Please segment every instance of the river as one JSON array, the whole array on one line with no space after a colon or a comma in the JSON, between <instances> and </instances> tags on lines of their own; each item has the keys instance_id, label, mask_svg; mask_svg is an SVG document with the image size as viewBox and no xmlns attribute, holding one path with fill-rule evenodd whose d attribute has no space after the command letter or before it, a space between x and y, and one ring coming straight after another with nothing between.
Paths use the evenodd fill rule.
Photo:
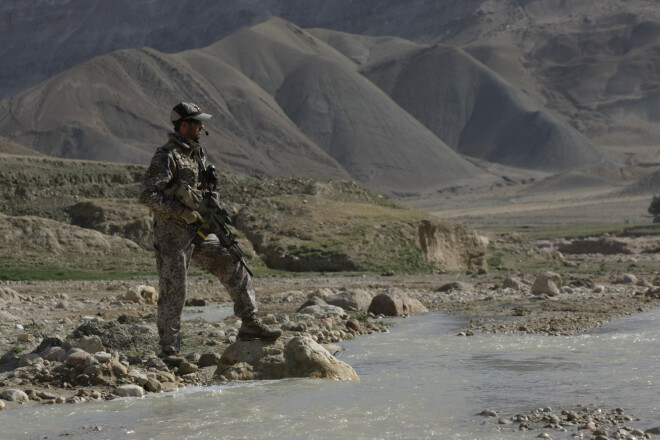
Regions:
<instances>
[{"instance_id":1,"label":"river","mask_svg":"<svg viewBox=\"0 0 660 440\"><path fill-rule=\"evenodd\" d=\"M341 344L347 349L337 357L353 366L361 378L360 382L339 382L324 380L294 379L187 388L174 393L153 394L141 399L121 399L75 405L63 404L0 412L0 433L2 439L254 439L524 439L535 437L538 433L513 432L515 425L500 425L477 414L488 407L508 417L539 407L574 407L578 404L602 406L608 408L622 407L637 418L635 426L644 429L660 425L660 373L660 308L655 310L618 320L584 334L567 337L531 335L477 334L471 337L456 336L457 330L466 324L461 318L438 312L395 320L390 332L365 336ZM569 438L569 433L552 433L559 438Z\"/></svg>"}]
</instances>

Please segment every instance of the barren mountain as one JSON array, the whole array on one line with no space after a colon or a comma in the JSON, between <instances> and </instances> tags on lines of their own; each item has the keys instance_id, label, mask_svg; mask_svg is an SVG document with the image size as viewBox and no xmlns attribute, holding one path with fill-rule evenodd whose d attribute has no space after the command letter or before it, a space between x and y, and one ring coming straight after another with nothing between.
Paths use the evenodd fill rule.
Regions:
<instances>
[{"instance_id":1,"label":"barren mountain","mask_svg":"<svg viewBox=\"0 0 660 440\"><path fill-rule=\"evenodd\" d=\"M195 101L215 117L208 122L208 129L212 134L205 142L212 158L224 167L245 172L259 172L274 176L295 174L323 178L349 178L348 174L333 160L302 134L281 110L271 97L243 75L217 58L207 58L198 69L193 68L205 54L168 55L147 48L117 52L96 58L1 103L0 132L12 134L13 139L50 155L64 157L146 163L157 146L165 142L165 133L172 128L168 123L171 106L179 100Z\"/></svg>"},{"instance_id":2,"label":"barren mountain","mask_svg":"<svg viewBox=\"0 0 660 440\"><path fill-rule=\"evenodd\" d=\"M11 138L47 154L64 157L146 163L154 148L163 142L170 108L175 101L191 100L215 116L207 124L212 137L204 140L212 158L231 170L275 176L294 175L321 178L354 178L386 193L427 189L476 178L485 174L452 150L357 71L353 63L334 49L292 24L279 19L271 19L252 28L243 30L207 48L168 55L148 48L115 52L94 59L0 103L0 132L10 134Z\"/></svg>"},{"instance_id":3,"label":"barren mountain","mask_svg":"<svg viewBox=\"0 0 660 440\"><path fill-rule=\"evenodd\" d=\"M93 59L0 103L0 132L14 140L47 154L64 157L146 163L156 145L162 144L170 106L178 100L194 101L215 116L207 124L212 137L204 140L212 158L227 169L273 176L296 175L320 178L353 178L387 194L406 194L490 179L487 174L462 158L457 152L492 162L545 171L558 171L591 165L602 160L603 155L573 129L462 50L443 45L424 45L396 38L365 37L320 30L308 32L284 20L274 18L241 30L206 48L168 55L149 48L119 51Z\"/></svg>"},{"instance_id":4,"label":"barren mountain","mask_svg":"<svg viewBox=\"0 0 660 440\"><path fill-rule=\"evenodd\" d=\"M603 154L578 132L463 51L448 45L421 45L396 39L358 36L319 29L314 32L358 63L363 74L382 89L403 108L454 149L463 154L516 167L552 171L588 166L603 161Z\"/></svg>"},{"instance_id":5,"label":"barren mountain","mask_svg":"<svg viewBox=\"0 0 660 440\"><path fill-rule=\"evenodd\" d=\"M446 43L462 48L503 77L509 84L523 91L540 105L556 112L559 117L598 144L617 145L652 145L660 134L660 124L656 110L659 87L657 83L660 11L656 3L645 0L589 0L569 2L554 0L410 0L403 2L376 0L250 0L222 1L200 0L195 2L166 0L102 1L41 0L37 3L7 0L0 5L0 35L4 43L0 52L8 62L0 66L0 97L7 97L95 56L119 49L148 46L167 53L208 46L242 27L254 24L270 16L279 16L304 28L317 27L365 35L392 35L423 43Z\"/></svg>"}]
</instances>

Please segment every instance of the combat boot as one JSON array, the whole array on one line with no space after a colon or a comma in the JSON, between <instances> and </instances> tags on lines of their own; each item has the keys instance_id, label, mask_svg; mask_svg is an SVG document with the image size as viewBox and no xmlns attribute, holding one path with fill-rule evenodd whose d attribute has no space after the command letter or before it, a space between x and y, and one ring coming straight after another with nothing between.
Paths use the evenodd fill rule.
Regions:
<instances>
[{"instance_id":1,"label":"combat boot","mask_svg":"<svg viewBox=\"0 0 660 440\"><path fill-rule=\"evenodd\" d=\"M276 341L282 334L282 330L278 328L269 328L259 319L253 316L251 316L242 318L242 323L237 336L238 340L253 340L257 339L267 341Z\"/></svg>"}]
</instances>

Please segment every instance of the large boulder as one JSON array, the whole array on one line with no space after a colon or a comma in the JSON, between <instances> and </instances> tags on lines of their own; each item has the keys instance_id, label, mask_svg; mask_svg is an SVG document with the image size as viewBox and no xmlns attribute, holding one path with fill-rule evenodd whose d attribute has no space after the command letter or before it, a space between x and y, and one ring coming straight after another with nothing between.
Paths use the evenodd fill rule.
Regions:
<instances>
[{"instance_id":1,"label":"large boulder","mask_svg":"<svg viewBox=\"0 0 660 440\"><path fill-rule=\"evenodd\" d=\"M439 268L446 270L454 270L475 269L486 266L485 256L489 241L485 236L481 236L474 230L463 224L437 220L422 220L418 227L418 240L426 260Z\"/></svg>"},{"instance_id":2,"label":"large boulder","mask_svg":"<svg viewBox=\"0 0 660 440\"><path fill-rule=\"evenodd\" d=\"M400 290L395 288L391 288L386 291L374 297L369 307L368 311L376 315L380 314L388 316L402 316L417 313L423 313L429 311L420 301L410 297Z\"/></svg>"},{"instance_id":3,"label":"large boulder","mask_svg":"<svg viewBox=\"0 0 660 440\"><path fill-rule=\"evenodd\" d=\"M227 348L219 361L216 374L231 380L274 379L297 377L324 378L349 381L360 380L353 368L331 355L327 350L307 336L295 336L290 338L281 338L273 343L258 340L250 341L238 341Z\"/></svg>"},{"instance_id":4,"label":"large boulder","mask_svg":"<svg viewBox=\"0 0 660 440\"><path fill-rule=\"evenodd\" d=\"M560 275L551 271L547 271L542 273L537 277L532 286L531 291L532 295L538 295L545 294L549 296L558 296L561 292L562 284L562 280Z\"/></svg>"},{"instance_id":5,"label":"large boulder","mask_svg":"<svg viewBox=\"0 0 660 440\"><path fill-rule=\"evenodd\" d=\"M332 295L325 298L325 302L331 305L336 306L349 311L363 312L367 311L373 298L373 295L367 291L362 289L357 289L355 290L341 292L335 295Z\"/></svg>"}]
</instances>

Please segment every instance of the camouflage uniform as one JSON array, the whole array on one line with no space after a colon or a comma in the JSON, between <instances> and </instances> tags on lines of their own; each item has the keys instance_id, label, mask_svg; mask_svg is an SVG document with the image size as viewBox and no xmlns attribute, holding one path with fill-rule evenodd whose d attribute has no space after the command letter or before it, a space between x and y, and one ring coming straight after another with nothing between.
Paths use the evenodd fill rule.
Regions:
<instances>
[{"instance_id":1,"label":"camouflage uniform","mask_svg":"<svg viewBox=\"0 0 660 440\"><path fill-rule=\"evenodd\" d=\"M198 143L178 133L170 133L166 144L158 149L153 158L140 191L139 201L150 208L154 215L153 221L157 267L159 274L158 328L163 352L178 352L180 348L180 331L181 317L186 298L186 276L191 258L202 267L216 276L228 291L234 303L234 314L242 318L253 316L257 310L254 292L251 279L245 268L221 245L216 236L209 234L201 246L195 246L192 242L197 230L196 225L189 225L179 217L185 207L180 201L165 196L164 191L183 181L193 189L204 190L201 175L207 164L204 151Z\"/></svg>"}]
</instances>

